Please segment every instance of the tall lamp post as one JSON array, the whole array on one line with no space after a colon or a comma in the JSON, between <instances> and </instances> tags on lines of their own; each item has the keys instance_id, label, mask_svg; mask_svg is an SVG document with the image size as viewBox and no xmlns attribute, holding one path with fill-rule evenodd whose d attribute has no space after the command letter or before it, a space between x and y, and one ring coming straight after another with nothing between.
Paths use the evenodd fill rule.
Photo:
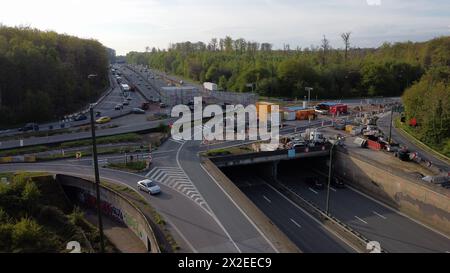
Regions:
<instances>
[{"instance_id":1,"label":"tall lamp post","mask_svg":"<svg viewBox=\"0 0 450 273\"><path fill-rule=\"evenodd\" d=\"M90 104L90 114L91 132L92 140L93 158L95 178L96 198L96 202L98 221L98 225L100 236L100 241L101 253L105 252L104 238L103 229L103 225L101 213L101 208L100 185L100 180L98 164L98 159L96 142L95 123L94 108L96 104ZM91 79L96 77L96 75L89 75L88 78Z\"/></svg>"},{"instance_id":2,"label":"tall lamp post","mask_svg":"<svg viewBox=\"0 0 450 273\"><path fill-rule=\"evenodd\" d=\"M388 141L390 145L392 143L391 139L392 135L392 127L393 119L394 109L395 111L394 107L391 107L390 119L389 130L389 136Z\"/></svg>"},{"instance_id":3,"label":"tall lamp post","mask_svg":"<svg viewBox=\"0 0 450 273\"><path fill-rule=\"evenodd\" d=\"M248 83L247 82L246 87L250 87L252 91L253 94L254 92L254 87L255 83Z\"/></svg>"},{"instance_id":4,"label":"tall lamp post","mask_svg":"<svg viewBox=\"0 0 450 273\"><path fill-rule=\"evenodd\" d=\"M305 89L308 93L308 107L310 105L311 91L313 91L313 88L309 87L305 87Z\"/></svg>"},{"instance_id":5,"label":"tall lamp post","mask_svg":"<svg viewBox=\"0 0 450 273\"><path fill-rule=\"evenodd\" d=\"M332 168L333 150L335 146L335 145L339 143L339 140L336 140L332 142L332 145L330 151L329 164L328 183L327 187L326 204L326 214L329 215L330 215L329 211L330 203L330 190L331 184Z\"/></svg>"}]
</instances>

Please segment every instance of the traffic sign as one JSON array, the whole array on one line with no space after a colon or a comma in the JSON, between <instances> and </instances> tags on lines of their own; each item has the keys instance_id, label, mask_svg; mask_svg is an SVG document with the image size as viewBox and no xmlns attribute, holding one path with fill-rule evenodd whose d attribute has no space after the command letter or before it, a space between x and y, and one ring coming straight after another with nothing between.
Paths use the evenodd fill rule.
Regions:
<instances>
[{"instance_id":1,"label":"traffic sign","mask_svg":"<svg viewBox=\"0 0 450 273\"><path fill-rule=\"evenodd\" d=\"M76 159L81 159L82 155L82 153L80 152L76 152Z\"/></svg>"}]
</instances>

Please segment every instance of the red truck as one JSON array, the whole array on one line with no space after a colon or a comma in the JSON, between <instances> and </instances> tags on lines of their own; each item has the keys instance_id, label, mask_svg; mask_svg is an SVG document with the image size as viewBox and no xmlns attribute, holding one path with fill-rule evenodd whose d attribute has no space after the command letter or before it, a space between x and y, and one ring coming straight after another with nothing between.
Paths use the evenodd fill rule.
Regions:
<instances>
[{"instance_id":1,"label":"red truck","mask_svg":"<svg viewBox=\"0 0 450 273\"><path fill-rule=\"evenodd\" d=\"M343 114L347 113L348 109L348 106L344 104L337 104L329 107L329 112L331 115Z\"/></svg>"}]
</instances>

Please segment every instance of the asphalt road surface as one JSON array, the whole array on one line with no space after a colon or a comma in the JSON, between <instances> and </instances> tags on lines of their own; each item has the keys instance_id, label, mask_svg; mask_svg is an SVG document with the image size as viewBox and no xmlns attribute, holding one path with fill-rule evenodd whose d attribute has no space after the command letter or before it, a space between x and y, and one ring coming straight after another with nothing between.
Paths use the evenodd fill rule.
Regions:
<instances>
[{"instance_id":1,"label":"asphalt road surface","mask_svg":"<svg viewBox=\"0 0 450 273\"><path fill-rule=\"evenodd\" d=\"M240 167L236 168L228 168L224 170L231 180L263 211L302 251L312 253L337 253L356 252L348 245L339 237L326 228L318 221L275 189L269 185L255 174L256 168Z\"/></svg>"},{"instance_id":2,"label":"asphalt road surface","mask_svg":"<svg viewBox=\"0 0 450 273\"><path fill-rule=\"evenodd\" d=\"M162 195L152 196L142 192L141 194L164 218L169 223L169 227L176 240L181 246L183 252L225 253L248 252L274 252L266 242L262 241L255 242L244 240L241 246L238 250L226 232L217 220L207 211L192 199L173 188L161 183ZM19 171L40 171L78 176L89 177L93 179L94 170L91 166L72 165L65 162L46 164L4 164L0 165L0 172ZM137 181L147 178L141 175L134 174L113 170L101 168L100 173L101 178L119 184L126 185L134 189L137 189L136 185ZM235 221L247 221L242 217L238 217ZM249 237L259 236L254 234Z\"/></svg>"},{"instance_id":3,"label":"asphalt road surface","mask_svg":"<svg viewBox=\"0 0 450 273\"><path fill-rule=\"evenodd\" d=\"M450 172L450 168L448 164L427 151L424 150L416 145L407 138L400 134L397 129L393 125L392 130L392 139L397 143L407 146L410 151L418 152L420 157L424 160L432 162L433 165L439 168L445 172ZM389 136L389 127L391 111L382 116L377 123L380 130L387 136Z\"/></svg>"},{"instance_id":4,"label":"asphalt road surface","mask_svg":"<svg viewBox=\"0 0 450 273\"><path fill-rule=\"evenodd\" d=\"M335 217L359 232L367 238L381 243L381 247L389 252L403 253L408 252L424 253L431 252L444 253L450 250L450 238L432 230L400 214L394 210L383 205L349 187L339 189L332 186L330 192L330 213ZM315 204L325 211L326 205L326 189L316 189L308 183L311 177L319 177L318 173L312 172L313 166L307 165L298 160L296 165L293 161L284 166L279 166L279 181L303 198ZM326 184L326 176L321 176L321 181Z\"/></svg>"}]
</instances>

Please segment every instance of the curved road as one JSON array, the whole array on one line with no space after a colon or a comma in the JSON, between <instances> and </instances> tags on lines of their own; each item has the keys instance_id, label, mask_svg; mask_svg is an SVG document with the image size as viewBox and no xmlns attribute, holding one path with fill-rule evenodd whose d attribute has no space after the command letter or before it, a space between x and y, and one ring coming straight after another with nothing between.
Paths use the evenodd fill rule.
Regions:
<instances>
[{"instance_id":1,"label":"curved road","mask_svg":"<svg viewBox=\"0 0 450 273\"><path fill-rule=\"evenodd\" d=\"M393 125L392 128L392 138L396 142L403 145L407 146L410 151L418 152L420 157L425 160L432 162L432 164L445 172L450 172L450 168L448 164L442 160L438 158L432 154L424 150L416 145L407 138L402 135ZM378 121L377 124L380 130L387 136L389 135L389 131L391 111L381 117Z\"/></svg>"},{"instance_id":2,"label":"curved road","mask_svg":"<svg viewBox=\"0 0 450 273\"><path fill-rule=\"evenodd\" d=\"M151 196L144 193L140 193L164 218L169 224L169 228L177 241L180 245L183 252L224 252L228 253L244 251L249 252L273 252L269 245L261 239L257 244L241 242L248 247L236 248L224 230L213 217L200 206L189 198L168 186L161 185L162 194L157 196ZM43 172L64 174L93 179L93 168L89 166L75 165L69 164L65 163L37 164L6 164L0 165L0 172L24 171L33 172ZM102 180L106 180L113 183L125 185L136 190L136 182L145 178L144 176L108 169L100 169L100 175ZM252 238L258 235L247 234ZM236 221L245 221L245 220L237 218Z\"/></svg>"}]
</instances>

